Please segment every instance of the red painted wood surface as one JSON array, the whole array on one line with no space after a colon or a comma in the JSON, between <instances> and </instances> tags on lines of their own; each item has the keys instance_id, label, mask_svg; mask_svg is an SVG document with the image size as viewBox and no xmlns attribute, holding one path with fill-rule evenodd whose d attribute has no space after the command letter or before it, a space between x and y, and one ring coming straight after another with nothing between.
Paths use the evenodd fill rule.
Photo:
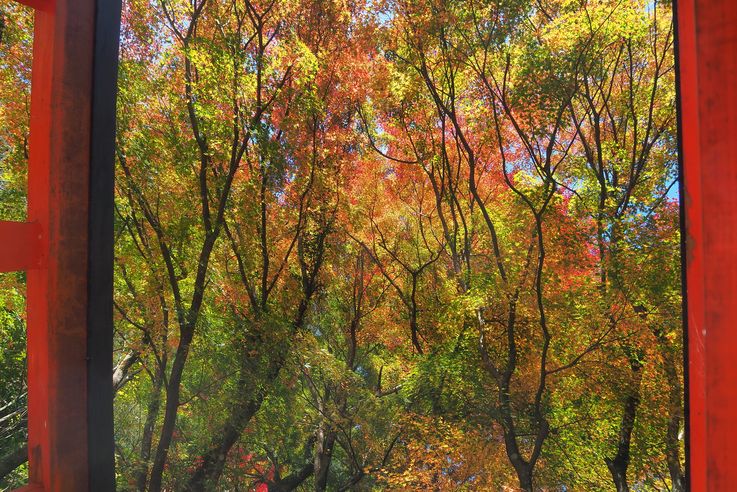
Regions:
<instances>
[{"instance_id":1,"label":"red painted wood surface","mask_svg":"<svg viewBox=\"0 0 737 492\"><path fill-rule=\"evenodd\" d=\"M46 259L40 268L29 270L27 275L29 472L31 485L47 491L83 491L88 489L87 422L86 394L87 374L87 257L88 195L94 18L94 0L24 1L36 9L32 79L28 198L28 218L41 233L40 257Z\"/></svg>"},{"instance_id":2,"label":"red painted wood surface","mask_svg":"<svg viewBox=\"0 0 737 492\"><path fill-rule=\"evenodd\" d=\"M29 484L13 492L43 492L44 490L42 486L38 484Z\"/></svg>"},{"instance_id":3,"label":"red painted wood surface","mask_svg":"<svg viewBox=\"0 0 737 492\"><path fill-rule=\"evenodd\" d=\"M41 249L42 241L41 229L39 225L34 223L27 223L0 221L0 237L3 239L0 242L0 272L7 272L34 269L41 267Z\"/></svg>"},{"instance_id":4,"label":"red painted wood surface","mask_svg":"<svg viewBox=\"0 0 737 492\"><path fill-rule=\"evenodd\" d=\"M21 3L34 9L39 10L52 10L55 4L55 0L17 0Z\"/></svg>"},{"instance_id":5,"label":"red painted wood surface","mask_svg":"<svg viewBox=\"0 0 737 492\"><path fill-rule=\"evenodd\" d=\"M115 89L120 11L120 0L18 0L35 10L30 122L27 223L0 222L0 271L27 271L27 341L29 483L20 492L104 491L114 489L112 425L112 222ZM90 439L91 428L103 434L98 438Z\"/></svg>"},{"instance_id":6,"label":"red painted wood surface","mask_svg":"<svg viewBox=\"0 0 737 492\"><path fill-rule=\"evenodd\" d=\"M682 232L686 235L686 252L687 284L688 368L689 386L688 390L689 432L688 440L689 454L689 483L692 491L706 491L706 451L705 447L706 429L705 411L706 395L704 364L705 350L703 333L704 321L702 222L702 204L698 113L695 10L694 0L681 0L677 2L678 58L681 116L681 146L683 165L685 217L687 230Z\"/></svg>"},{"instance_id":7,"label":"red painted wood surface","mask_svg":"<svg viewBox=\"0 0 737 492\"><path fill-rule=\"evenodd\" d=\"M683 149L686 216L686 257L689 349L690 477L692 491L728 491L737 488L737 353L737 2L733 0L678 0L678 11Z\"/></svg>"}]
</instances>

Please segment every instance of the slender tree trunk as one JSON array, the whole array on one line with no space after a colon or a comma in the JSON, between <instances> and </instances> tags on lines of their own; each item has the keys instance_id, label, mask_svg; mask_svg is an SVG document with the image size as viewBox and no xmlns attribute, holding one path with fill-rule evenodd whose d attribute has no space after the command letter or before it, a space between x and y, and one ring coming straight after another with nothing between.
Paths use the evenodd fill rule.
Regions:
<instances>
[{"instance_id":1,"label":"slender tree trunk","mask_svg":"<svg viewBox=\"0 0 737 492\"><path fill-rule=\"evenodd\" d=\"M222 475L229 451L237 442L247 425L259 410L268 393L267 390L250 390L243 386L239 393L243 395L252 395L248 401L241 401L234 404L228 419L218 434L217 440L203 457L199 465L191 476L186 486L185 491L196 492L213 490ZM292 475L270 487L270 490L288 491L296 488L313 472L311 464L298 473ZM276 380L285 361L285 357L276 355L272 359L263 385L266 389ZM252 376L244 373L244 377Z\"/></svg>"},{"instance_id":2,"label":"slender tree trunk","mask_svg":"<svg viewBox=\"0 0 737 492\"><path fill-rule=\"evenodd\" d=\"M520 484L520 488L526 492L533 492L533 484L532 473L528 471L525 471L521 473L518 472L518 476Z\"/></svg>"},{"instance_id":3,"label":"slender tree trunk","mask_svg":"<svg viewBox=\"0 0 737 492\"><path fill-rule=\"evenodd\" d=\"M151 455L154 427L160 411L163 382L163 375L160 368L153 382L152 396L147 408L147 416L144 426L140 451L140 467L136 477L137 489L140 492L146 492L146 487Z\"/></svg>"},{"instance_id":4,"label":"slender tree trunk","mask_svg":"<svg viewBox=\"0 0 737 492\"><path fill-rule=\"evenodd\" d=\"M182 377L189 349L193 336L193 327L186 327L182 332L182 338L174 358L168 384L166 388L166 401L164 419L156 452L151 472L151 477L149 485L149 492L161 492L164 467L173 436L180 399Z\"/></svg>"},{"instance_id":5,"label":"slender tree trunk","mask_svg":"<svg viewBox=\"0 0 737 492\"><path fill-rule=\"evenodd\" d=\"M627 472L627 464L623 462L619 462L606 458L606 462L612 476L617 492L629 492L629 488L626 474Z\"/></svg>"},{"instance_id":6,"label":"slender tree trunk","mask_svg":"<svg viewBox=\"0 0 737 492\"><path fill-rule=\"evenodd\" d=\"M268 492L291 492L295 490L312 474L314 469L313 464L310 462L287 477L276 482L270 483L268 485Z\"/></svg>"},{"instance_id":7,"label":"slender tree trunk","mask_svg":"<svg viewBox=\"0 0 737 492\"><path fill-rule=\"evenodd\" d=\"M314 488L315 492L323 492L327 490L327 486L329 471L331 465L334 447L337 436L336 432L332 430L325 431L324 425L321 423L321 428L318 434L314 462L314 472L315 476L314 483Z\"/></svg>"},{"instance_id":8,"label":"slender tree trunk","mask_svg":"<svg viewBox=\"0 0 737 492\"><path fill-rule=\"evenodd\" d=\"M642 375L641 373L642 363L635 359L631 359L631 368L633 372L633 380L630 394L626 397L623 408L623 413L620 425L618 440L617 452L614 458L605 458L606 464L612 476L617 492L629 492L629 488L627 478L627 471L630 460L630 452L631 442L636 416L637 408L639 404L640 396L640 386Z\"/></svg>"},{"instance_id":9,"label":"slender tree trunk","mask_svg":"<svg viewBox=\"0 0 737 492\"><path fill-rule=\"evenodd\" d=\"M219 443L215 444L202 458L202 461L188 481L186 491L200 491L213 490L223 471L229 451L239 439L243 429L259 409L263 401L263 397L253 399L246 404L237 406L222 429L219 434Z\"/></svg>"},{"instance_id":10,"label":"slender tree trunk","mask_svg":"<svg viewBox=\"0 0 737 492\"><path fill-rule=\"evenodd\" d=\"M131 368L140 358L140 354L136 351L132 351L121 360L114 369L112 379L114 391L118 391L129 379L129 372Z\"/></svg>"},{"instance_id":11,"label":"slender tree trunk","mask_svg":"<svg viewBox=\"0 0 737 492\"><path fill-rule=\"evenodd\" d=\"M242 365L239 385L240 389L239 394L246 400L234 405L228 418L212 447L203 457L202 461L190 478L186 487L187 491L205 491L205 486L213 487L221 476L228 453L240 437L246 425L259 409L267 394L268 389L257 390L249 388L248 379L254 375L248 371L248 355L242 353L241 360ZM316 289L315 280L320 267L321 258L314 266L311 276L303 281L304 298L300 302L292 329L293 334L297 332L303 327L310 301ZM277 378L285 361L289 346L288 344L272 356L262 386L268 388ZM277 487L291 487L292 481L303 480L313 472L311 465L305 468L304 474L295 475L284 481ZM151 488L151 492L160 492L160 488L155 490Z\"/></svg>"},{"instance_id":12,"label":"slender tree trunk","mask_svg":"<svg viewBox=\"0 0 737 492\"><path fill-rule=\"evenodd\" d=\"M268 393L267 389L277 379L282 366L286 360L284 348L269 360L267 373L259 385L254 385L252 380L254 374L251 368L259 364L259 360L254 360L249 353L251 346L244 346L241 355L241 363L237 394L239 398L231 405L227 419L221 429L216 433L209 450L203 455L200 463L190 477L186 487L187 491L200 491L209 490L216 485L222 474L229 452L239 439L243 431L253 417L257 413ZM257 389L260 385L263 389Z\"/></svg>"},{"instance_id":13,"label":"slender tree trunk","mask_svg":"<svg viewBox=\"0 0 737 492\"><path fill-rule=\"evenodd\" d=\"M531 462L524 459L520 452L515 436L509 435L509 437L505 431L505 440L507 455L514 469L518 479L520 489L526 492L533 492L533 485L535 462ZM510 444L512 440L515 444Z\"/></svg>"},{"instance_id":14,"label":"slender tree trunk","mask_svg":"<svg viewBox=\"0 0 737 492\"><path fill-rule=\"evenodd\" d=\"M683 492L686 490L685 479L685 475L681 469L679 443L678 435L680 431L680 424L681 418L679 414L673 413L669 421L666 439L666 456L672 484L672 492Z\"/></svg>"},{"instance_id":15,"label":"slender tree trunk","mask_svg":"<svg viewBox=\"0 0 737 492\"><path fill-rule=\"evenodd\" d=\"M679 378L672 352L668 346L663 346L666 377L669 385L669 420L666 435L666 458L671 479L673 492L682 492L686 491L685 476L681 465L679 435L683 415L682 396L682 384Z\"/></svg>"},{"instance_id":16,"label":"slender tree trunk","mask_svg":"<svg viewBox=\"0 0 737 492\"><path fill-rule=\"evenodd\" d=\"M509 397L509 389L508 385L504 385L500 390L500 396L502 419L503 432L507 457L512 465L518 478L520 489L526 492L533 492L533 482L534 470L538 455L535 451L529 461L524 458L519 447L517 433L514 422L513 411ZM547 435L547 429L541 429L537 439L544 439Z\"/></svg>"},{"instance_id":17,"label":"slender tree trunk","mask_svg":"<svg viewBox=\"0 0 737 492\"><path fill-rule=\"evenodd\" d=\"M423 350L420 342L419 335L419 331L417 319L417 314L415 310L413 310L417 308L413 308L410 313L410 322L411 340L414 347L418 354L423 355Z\"/></svg>"},{"instance_id":18,"label":"slender tree trunk","mask_svg":"<svg viewBox=\"0 0 737 492\"><path fill-rule=\"evenodd\" d=\"M253 377L248 361L250 356L246 353L241 355L241 371L238 394L243 398L235 402L224 425L216 436L210 449L206 452L201 461L187 483L186 490L191 491L203 491L217 483L222 473L229 452L238 440L247 425L260 408L268 393L267 389L277 378L286 360L287 347L283 347L280 353L274 354L269 361L269 366L262 385L264 389L258 390L249 385L249 378ZM308 302L303 301L299 308L294 330L300 329L304 321Z\"/></svg>"},{"instance_id":19,"label":"slender tree trunk","mask_svg":"<svg viewBox=\"0 0 737 492\"><path fill-rule=\"evenodd\" d=\"M521 456L517 455L516 457L510 456L509 457L512 462L514 468L518 478L520 489L526 492L533 492L533 466L526 462Z\"/></svg>"}]
</instances>

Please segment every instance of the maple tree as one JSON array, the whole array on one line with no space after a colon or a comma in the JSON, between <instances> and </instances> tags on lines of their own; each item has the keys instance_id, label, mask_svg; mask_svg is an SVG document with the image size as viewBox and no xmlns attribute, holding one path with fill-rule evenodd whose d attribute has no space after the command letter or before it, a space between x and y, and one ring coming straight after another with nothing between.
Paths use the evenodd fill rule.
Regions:
<instances>
[{"instance_id":1,"label":"maple tree","mask_svg":"<svg viewBox=\"0 0 737 492\"><path fill-rule=\"evenodd\" d=\"M115 424L117 481L120 490L612 490L685 490L679 212L672 11L668 2L636 0L498 0L126 0L123 6L116 157L115 258ZM16 57L24 68L15 71L0 67L2 198L4 218L23 217L30 24L26 10L0 9L1 62ZM23 278L4 276L0 363L8 389L0 393L1 412L23 407ZM1 459L24 455L22 417L11 418L13 438L3 442ZM10 484L23 480L17 459L1 470Z\"/></svg>"}]
</instances>

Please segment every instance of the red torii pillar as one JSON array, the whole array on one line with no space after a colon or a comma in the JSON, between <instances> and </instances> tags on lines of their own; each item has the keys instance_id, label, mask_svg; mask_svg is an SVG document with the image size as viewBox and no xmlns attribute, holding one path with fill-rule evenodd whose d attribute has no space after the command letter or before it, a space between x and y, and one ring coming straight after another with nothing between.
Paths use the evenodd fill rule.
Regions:
<instances>
[{"instance_id":1,"label":"red torii pillar","mask_svg":"<svg viewBox=\"0 0 737 492\"><path fill-rule=\"evenodd\" d=\"M0 271L24 270L28 271L29 442L30 490L69 491L105 491L114 489L112 427L111 352L112 228L114 103L120 6L117 0L22 0L37 10L34 47L29 183L28 223L0 222ZM685 217L688 344L689 432L689 475L692 491L727 491L737 484L737 320L737 48L737 3L733 0L677 0L681 131Z\"/></svg>"},{"instance_id":2,"label":"red torii pillar","mask_svg":"<svg viewBox=\"0 0 737 492\"><path fill-rule=\"evenodd\" d=\"M680 82L680 123L683 170L682 191L685 213L685 245L687 345L689 475L692 492L737 490L737 0L677 0L679 78Z\"/></svg>"},{"instance_id":3,"label":"red torii pillar","mask_svg":"<svg viewBox=\"0 0 737 492\"><path fill-rule=\"evenodd\" d=\"M0 222L0 271L27 271L28 437L30 482L25 490L82 492L114 490L112 395L112 266L115 100L120 12L120 0L20 0L35 10L28 187L28 223Z\"/></svg>"}]
</instances>

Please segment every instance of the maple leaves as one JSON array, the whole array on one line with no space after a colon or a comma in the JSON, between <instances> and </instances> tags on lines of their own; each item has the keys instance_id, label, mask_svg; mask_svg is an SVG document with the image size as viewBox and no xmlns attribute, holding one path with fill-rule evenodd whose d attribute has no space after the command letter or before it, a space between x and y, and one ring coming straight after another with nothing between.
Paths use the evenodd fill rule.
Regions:
<instances>
[{"instance_id":1,"label":"maple leaves","mask_svg":"<svg viewBox=\"0 0 737 492\"><path fill-rule=\"evenodd\" d=\"M678 206L673 199L676 155L671 11L661 4L644 8L640 1L506 1L502 2L289 0L129 0L124 5L119 96L116 207L116 358L124 383L115 403L120 486L142 490L206 490L248 488L258 490L478 490L555 488L598 490L635 483L643 487L682 487L683 427ZM3 207L23 178L23 124L3 132ZM19 120L25 103L4 71L0 77L1 117ZM0 49L16 50L29 40L6 25Z\"/></svg>"}]
</instances>

